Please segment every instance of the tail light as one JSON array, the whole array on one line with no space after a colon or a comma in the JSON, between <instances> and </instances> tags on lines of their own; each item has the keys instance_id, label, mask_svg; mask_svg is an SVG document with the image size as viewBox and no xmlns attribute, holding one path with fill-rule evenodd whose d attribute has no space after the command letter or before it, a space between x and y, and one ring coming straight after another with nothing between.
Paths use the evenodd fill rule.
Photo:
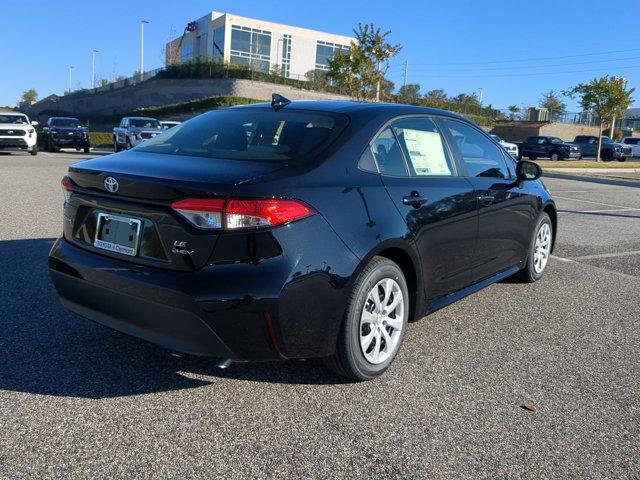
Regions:
<instances>
[{"instance_id":1,"label":"tail light","mask_svg":"<svg viewBox=\"0 0 640 480\"><path fill-rule=\"evenodd\" d=\"M314 210L303 202L297 200L281 199L185 199L173 203L171 207L196 227L207 229L218 229L222 228L233 230L246 228L267 227L272 227L295 221L315 214Z\"/></svg>"},{"instance_id":2,"label":"tail light","mask_svg":"<svg viewBox=\"0 0 640 480\"><path fill-rule=\"evenodd\" d=\"M71 184L71 182L68 176L64 176L61 181L61 186L63 190L64 197L65 203L68 202L73 192L73 188Z\"/></svg>"}]
</instances>

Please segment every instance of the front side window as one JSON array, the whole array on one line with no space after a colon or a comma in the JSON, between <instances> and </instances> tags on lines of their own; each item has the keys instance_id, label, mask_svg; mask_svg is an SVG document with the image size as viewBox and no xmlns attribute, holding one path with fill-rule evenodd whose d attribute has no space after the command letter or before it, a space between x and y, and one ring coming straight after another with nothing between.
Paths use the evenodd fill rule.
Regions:
<instances>
[{"instance_id":1,"label":"front side window","mask_svg":"<svg viewBox=\"0 0 640 480\"><path fill-rule=\"evenodd\" d=\"M434 122L427 118L409 118L396 121L392 126L407 159L410 174L416 176L448 176L453 175L453 167L442 138Z\"/></svg>"},{"instance_id":2,"label":"front side window","mask_svg":"<svg viewBox=\"0 0 640 480\"><path fill-rule=\"evenodd\" d=\"M397 176L407 176L407 172L401 150L401 148L391 128L388 127L377 136L372 145L373 154L381 174Z\"/></svg>"},{"instance_id":3,"label":"front side window","mask_svg":"<svg viewBox=\"0 0 640 480\"><path fill-rule=\"evenodd\" d=\"M485 135L473 127L464 123L455 120L443 119L443 123L453 139L454 145L458 150L460 157L466 168L470 177L510 178L511 175L504 161L502 150Z\"/></svg>"},{"instance_id":4,"label":"front side window","mask_svg":"<svg viewBox=\"0 0 640 480\"><path fill-rule=\"evenodd\" d=\"M564 141L556 137L552 137L549 139L551 144L560 144L564 143Z\"/></svg>"}]
</instances>

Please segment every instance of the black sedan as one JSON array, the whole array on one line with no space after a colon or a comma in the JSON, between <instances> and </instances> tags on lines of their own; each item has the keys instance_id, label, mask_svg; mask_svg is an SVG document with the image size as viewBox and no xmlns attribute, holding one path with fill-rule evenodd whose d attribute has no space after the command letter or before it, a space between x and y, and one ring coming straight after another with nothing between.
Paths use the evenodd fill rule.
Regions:
<instances>
[{"instance_id":1,"label":"black sedan","mask_svg":"<svg viewBox=\"0 0 640 480\"><path fill-rule=\"evenodd\" d=\"M63 236L54 244L49 257L50 273L63 305L84 317L179 352L219 357L223 366L234 361L323 357L333 371L355 380L371 379L383 373L395 358L410 323L488 285L514 275L528 283L542 277L554 243L557 221L556 208L534 162L516 161L482 130L456 114L434 109L398 105L345 102L291 102L275 95L272 103L215 110L196 117L131 150L74 164L62 181L65 194Z\"/></svg>"}]
</instances>

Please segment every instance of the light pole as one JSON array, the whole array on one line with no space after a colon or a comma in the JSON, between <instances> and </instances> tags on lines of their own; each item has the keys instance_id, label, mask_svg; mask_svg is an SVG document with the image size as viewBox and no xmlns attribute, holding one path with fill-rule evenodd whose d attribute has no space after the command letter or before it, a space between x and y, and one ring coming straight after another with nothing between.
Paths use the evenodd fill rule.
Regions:
<instances>
[{"instance_id":1,"label":"light pole","mask_svg":"<svg viewBox=\"0 0 640 480\"><path fill-rule=\"evenodd\" d=\"M92 89L95 89L95 65L96 53L98 53L98 51L94 49L93 51L92 49L92 77L91 79Z\"/></svg>"},{"instance_id":2,"label":"light pole","mask_svg":"<svg viewBox=\"0 0 640 480\"><path fill-rule=\"evenodd\" d=\"M69 85L68 92L71 93L72 89L72 71L74 67L74 66L70 65L68 71L68 79Z\"/></svg>"},{"instance_id":3,"label":"light pole","mask_svg":"<svg viewBox=\"0 0 640 480\"><path fill-rule=\"evenodd\" d=\"M144 77L144 25L149 23L149 22L145 20L141 20L140 23L141 30L140 45L140 81L143 81Z\"/></svg>"}]
</instances>

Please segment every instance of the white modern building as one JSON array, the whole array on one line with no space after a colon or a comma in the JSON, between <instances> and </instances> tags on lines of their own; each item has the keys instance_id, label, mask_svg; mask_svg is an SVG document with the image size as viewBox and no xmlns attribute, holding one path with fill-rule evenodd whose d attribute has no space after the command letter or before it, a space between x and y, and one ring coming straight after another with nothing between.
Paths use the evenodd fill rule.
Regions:
<instances>
[{"instance_id":1,"label":"white modern building","mask_svg":"<svg viewBox=\"0 0 640 480\"><path fill-rule=\"evenodd\" d=\"M328 69L328 61L338 49L349 49L352 37L317 31L239 16L227 13L212 12L191 23L183 35L170 41L166 46L166 64L170 64L204 58L250 66L254 69L266 72L270 71L277 65L285 77L304 80L307 72L318 69L324 70Z\"/></svg>"}]
</instances>

